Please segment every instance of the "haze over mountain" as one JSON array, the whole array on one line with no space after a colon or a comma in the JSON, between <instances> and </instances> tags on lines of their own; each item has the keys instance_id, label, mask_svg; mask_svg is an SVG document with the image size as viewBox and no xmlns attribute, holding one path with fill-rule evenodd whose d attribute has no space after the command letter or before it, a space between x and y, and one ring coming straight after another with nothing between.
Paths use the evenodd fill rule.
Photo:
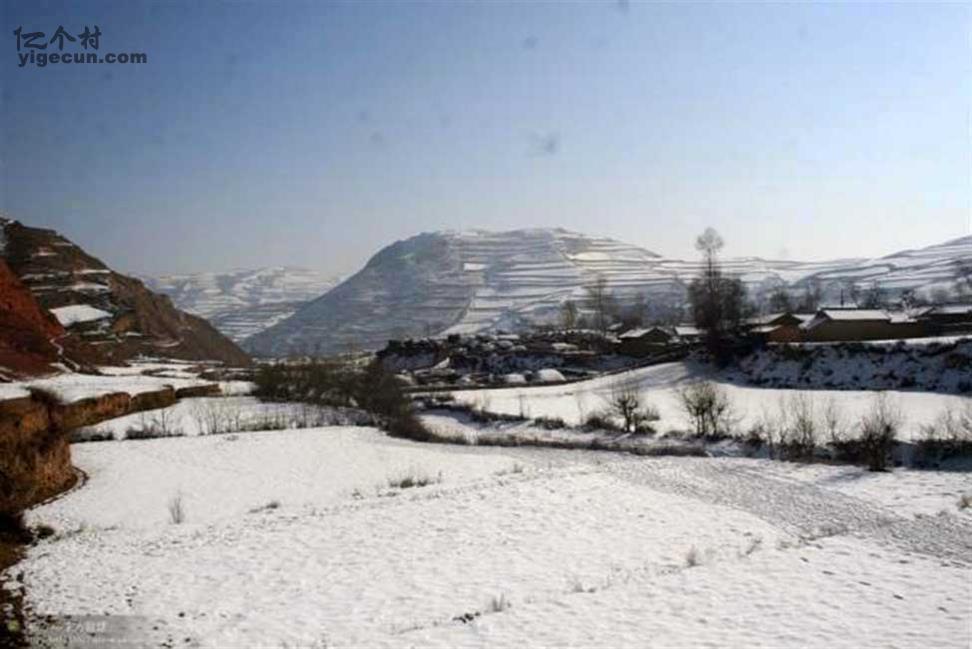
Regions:
<instances>
[{"instance_id":1,"label":"haze over mountain","mask_svg":"<svg viewBox=\"0 0 972 649\"><path fill-rule=\"evenodd\" d=\"M169 296L180 309L204 318L233 340L240 341L289 317L308 301L323 295L339 282L341 278L310 269L290 267L270 267L257 269L235 270L222 273L205 273L144 277L146 284L154 290Z\"/></svg>"},{"instance_id":2,"label":"haze over mountain","mask_svg":"<svg viewBox=\"0 0 972 649\"><path fill-rule=\"evenodd\" d=\"M585 288L602 276L622 302L645 295L649 313L677 310L684 304L686 286L699 271L699 262L670 259L651 251L606 238L591 237L561 229L532 229L498 233L481 231L425 233L393 244L375 254L362 270L278 324L245 340L244 347L256 353L274 355L298 352L328 353L380 347L390 338L517 328L523 324L556 321L563 300L584 300ZM825 299L837 300L843 290L869 287L876 282L893 293L951 288L966 262L972 263L972 236L917 251L905 251L876 260L848 259L825 262L772 261L755 258L728 258L723 261L724 271L741 279L756 300L783 285L797 292L811 281L818 281Z\"/></svg>"}]
</instances>

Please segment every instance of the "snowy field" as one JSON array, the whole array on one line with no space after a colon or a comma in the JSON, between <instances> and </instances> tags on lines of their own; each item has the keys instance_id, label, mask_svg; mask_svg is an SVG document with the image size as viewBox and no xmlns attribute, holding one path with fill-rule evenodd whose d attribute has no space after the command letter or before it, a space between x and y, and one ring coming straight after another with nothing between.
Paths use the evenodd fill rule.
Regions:
<instances>
[{"instance_id":1,"label":"snowy field","mask_svg":"<svg viewBox=\"0 0 972 649\"><path fill-rule=\"evenodd\" d=\"M493 412L529 417L558 417L570 424L580 424L590 415L605 409L612 394L619 389L635 388L646 403L657 409L661 417L654 425L657 431L685 430L688 425L676 391L690 381L708 377L703 368L687 362L662 364L623 373L565 385L481 390L464 390L453 393L457 401ZM899 407L905 419L899 438L905 440L921 435L921 425L932 424L948 407L961 412L972 400L966 396L914 391L886 391L893 403ZM751 387L721 381L716 377L731 402L738 429L743 432L766 417L776 417L797 390ZM871 406L875 393L871 391L841 390L813 390L808 392L817 408L823 408L831 399L842 413L845 425L852 426Z\"/></svg>"},{"instance_id":2,"label":"snowy field","mask_svg":"<svg viewBox=\"0 0 972 649\"><path fill-rule=\"evenodd\" d=\"M643 458L607 453L429 445L392 439L368 427L321 429L74 445L75 463L90 476L86 485L29 513L30 523L52 525L58 534L36 544L12 571L23 574L27 606L36 614L103 614L144 616L132 633L153 646L250 647L700 647L969 647L972 613L972 510L958 508L960 495L972 492L969 473L899 471L872 475L852 467L809 466L745 459ZM403 489L388 485L408 475L434 478L429 486ZM179 500L185 521L175 525L168 509Z\"/></svg>"}]
</instances>

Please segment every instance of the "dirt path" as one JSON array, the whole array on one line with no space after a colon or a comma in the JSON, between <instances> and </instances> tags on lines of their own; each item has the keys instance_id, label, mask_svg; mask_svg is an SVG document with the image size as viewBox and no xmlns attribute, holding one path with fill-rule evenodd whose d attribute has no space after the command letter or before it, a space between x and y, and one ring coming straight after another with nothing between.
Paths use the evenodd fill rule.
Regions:
<instances>
[{"instance_id":1,"label":"dirt path","mask_svg":"<svg viewBox=\"0 0 972 649\"><path fill-rule=\"evenodd\" d=\"M605 469L622 479L648 486L655 490L672 493L750 513L773 525L807 539L846 534L896 546L906 552L932 556L961 565L972 566L972 521L959 516L903 516L879 504L793 478L788 478L767 470L763 464L734 459L658 458L660 459L611 462Z\"/></svg>"}]
</instances>

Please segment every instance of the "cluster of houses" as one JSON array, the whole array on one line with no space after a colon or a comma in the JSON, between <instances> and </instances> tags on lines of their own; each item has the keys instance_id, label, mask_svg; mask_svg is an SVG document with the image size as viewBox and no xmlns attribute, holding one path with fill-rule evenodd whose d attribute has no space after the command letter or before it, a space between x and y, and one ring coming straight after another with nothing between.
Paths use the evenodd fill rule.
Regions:
<instances>
[{"instance_id":1,"label":"cluster of houses","mask_svg":"<svg viewBox=\"0 0 972 649\"><path fill-rule=\"evenodd\" d=\"M691 325L659 326L623 329L616 327L605 333L588 330L538 330L522 333L486 333L411 340L393 340L376 355L387 369L400 375L411 385L483 385L506 384L522 377L522 382L548 382L582 378L666 358L683 356L702 340L704 332ZM972 305L930 307L910 312L849 308L823 308L814 313L778 313L751 319L745 323L743 334L751 340L767 343L820 343L889 340L954 335L972 335Z\"/></svg>"},{"instance_id":2,"label":"cluster of houses","mask_svg":"<svg viewBox=\"0 0 972 649\"><path fill-rule=\"evenodd\" d=\"M946 305L928 307L912 312L849 308L823 308L814 313L777 313L751 319L746 322L744 328L746 335L763 342L779 343L876 341L955 335L972 335L972 305ZM676 326L672 327L655 326L628 330L618 334L618 351L626 355L641 356L649 355L672 345L697 342L700 332L693 327Z\"/></svg>"}]
</instances>

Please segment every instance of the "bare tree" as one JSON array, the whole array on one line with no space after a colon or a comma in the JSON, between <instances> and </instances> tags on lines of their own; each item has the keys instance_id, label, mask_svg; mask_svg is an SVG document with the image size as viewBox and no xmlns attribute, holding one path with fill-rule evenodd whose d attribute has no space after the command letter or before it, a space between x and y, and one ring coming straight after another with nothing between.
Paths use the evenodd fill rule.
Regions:
<instances>
[{"instance_id":1,"label":"bare tree","mask_svg":"<svg viewBox=\"0 0 972 649\"><path fill-rule=\"evenodd\" d=\"M563 328L568 330L576 327L578 316L578 311L577 304L572 300L566 300L561 307L561 320Z\"/></svg>"},{"instance_id":2,"label":"bare tree","mask_svg":"<svg viewBox=\"0 0 972 649\"><path fill-rule=\"evenodd\" d=\"M595 328L602 333L607 331L608 326L610 325L611 313L614 300L609 290L606 278L602 276L598 276L594 283L584 288L587 294L586 307L592 312Z\"/></svg>"},{"instance_id":3,"label":"bare tree","mask_svg":"<svg viewBox=\"0 0 972 649\"><path fill-rule=\"evenodd\" d=\"M802 298L797 306L798 310L805 313L809 313L816 312L818 309L823 297L823 290L818 280L812 279L807 281L805 290Z\"/></svg>"},{"instance_id":4,"label":"bare tree","mask_svg":"<svg viewBox=\"0 0 972 649\"><path fill-rule=\"evenodd\" d=\"M647 320L648 310L647 297L644 292L639 292L632 303L625 308L622 314L622 321L625 326L630 327L643 327Z\"/></svg>"},{"instance_id":5,"label":"bare tree","mask_svg":"<svg viewBox=\"0 0 972 649\"><path fill-rule=\"evenodd\" d=\"M790 296L785 287L779 285L770 296L768 304L770 312L776 313L779 312L789 312L793 310L793 307Z\"/></svg>"},{"instance_id":6,"label":"bare tree","mask_svg":"<svg viewBox=\"0 0 972 649\"><path fill-rule=\"evenodd\" d=\"M696 435L703 437L714 437L720 435L727 434L731 425L731 406L728 397L723 389L711 381L696 381L678 390L678 395L682 408L692 424Z\"/></svg>"},{"instance_id":7,"label":"bare tree","mask_svg":"<svg viewBox=\"0 0 972 649\"><path fill-rule=\"evenodd\" d=\"M703 265L700 275L693 280L689 287L689 296L695 323L701 329L705 331L707 342L710 350L720 355L723 350L723 340L726 334L737 329L749 310L747 304L745 287L739 279L723 277L718 260L718 254L724 244L720 235L712 228L708 228L696 239L696 248L703 253Z\"/></svg>"},{"instance_id":8,"label":"bare tree","mask_svg":"<svg viewBox=\"0 0 972 649\"><path fill-rule=\"evenodd\" d=\"M871 409L860 420L861 435L860 440L862 450L870 471L882 471L886 470L891 452L896 440L897 432L903 423L904 419L900 410L892 404L886 393L881 392L875 396Z\"/></svg>"},{"instance_id":9,"label":"bare tree","mask_svg":"<svg viewBox=\"0 0 972 649\"><path fill-rule=\"evenodd\" d=\"M635 432L649 422L659 420L658 411L643 402L641 397L635 386L629 385L616 385L612 390L609 402L611 413L622 418L625 432Z\"/></svg>"},{"instance_id":10,"label":"bare tree","mask_svg":"<svg viewBox=\"0 0 972 649\"><path fill-rule=\"evenodd\" d=\"M887 302L887 295L883 288L875 281L869 288L860 295L859 307L869 309L879 309L884 307Z\"/></svg>"}]
</instances>

